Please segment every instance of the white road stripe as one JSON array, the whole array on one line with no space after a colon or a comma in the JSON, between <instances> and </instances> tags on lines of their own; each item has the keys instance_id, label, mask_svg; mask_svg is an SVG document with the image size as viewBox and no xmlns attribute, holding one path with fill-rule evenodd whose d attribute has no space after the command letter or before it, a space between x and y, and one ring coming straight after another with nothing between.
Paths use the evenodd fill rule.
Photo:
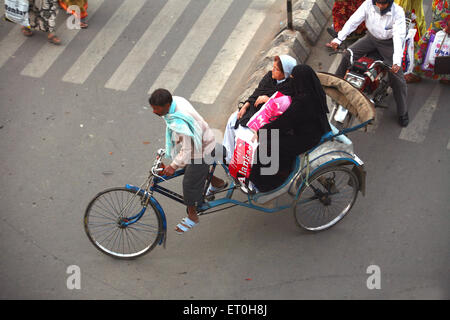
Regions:
<instances>
[{"instance_id":1,"label":"white road stripe","mask_svg":"<svg viewBox=\"0 0 450 320\"><path fill-rule=\"evenodd\" d=\"M405 140L413 142L420 143L424 141L434 112L436 110L438 101L441 91L441 86L438 82L434 88L431 94L426 101L414 118L407 127L402 129L399 138Z\"/></svg>"},{"instance_id":2,"label":"white road stripe","mask_svg":"<svg viewBox=\"0 0 450 320\"><path fill-rule=\"evenodd\" d=\"M450 139L447 145L447 149L450 150Z\"/></svg>"},{"instance_id":3,"label":"white road stripe","mask_svg":"<svg viewBox=\"0 0 450 320\"><path fill-rule=\"evenodd\" d=\"M107 88L126 91L141 71L156 49L168 33L172 26L183 12L190 1L169 1L163 8L147 30L136 44L122 63L107 82L105 86Z\"/></svg>"},{"instance_id":4,"label":"white road stripe","mask_svg":"<svg viewBox=\"0 0 450 320\"><path fill-rule=\"evenodd\" d=\"M233 1L231 0L210 0L209 4L204 10L182 43L178 48L163 71L159 76L148 93L151 94L155 88L163 87L172 92L175 90L194 61L227 10Z\"/></svg>"},{"instance_id":5,"label":"white road stripe","mask_svg":"<svg viewBox=\"0 0 450 320\"><path fill-rule=\"evenodd\" d=\"M218 96L235 67L248 46L251 40L265 18L264 11L248 8L236 27L216 57L214 61L190 98L191 100L207 104L213 104Z\"/></svg>"},{"instance_id":6,"label":"white road stripe","mask_svg":"<svg viewBox=\"0 0 450 320\"><path fill-rule=\"evenodd\" d=\"M13 55L21 45L25 42L27 38L21 33L20 27L21 26L17 25L11 29L7 36L0 41L0 69L9 58L13 56ZM1 23L10 23L5 21L4 21Z\"/></svg>"},{"instance_id":7,"label":"white road stripe","mask_svg":"<svg viewBox=\"0 0 450 320\"><path fill-rule=\"evenodd\" d=\"M46 46L42 47L40 51L38 51L29 64L22 70L21 74L27 76L38 78L43 76L51 66L62 53L73 39L77 35L80 30L74 29L72 30L67 27L66 23L63 23L55 32L62 41L63 45L57 46ZM104 0L90 0L89 3L89 10L88 14L92 16L99 7L100 7ZM63 10L60 11L64 12Z\"/></svg>"},{"instance_id":8,"label":"white road stripe","mask_svg":"<svg viewBox=\"0 0 450 320\"><path fill-rule=\"evenodd\" d=\"M130 1L124 1L107 23L92 41L87 48L65 75L62 80L66 82L70 82L80 84L84 83L94 69L103 58L118 38L123 31L133 19L146 2L146 0L133 0L133 5L130 5Z\"/></svg>"}]
</instances>

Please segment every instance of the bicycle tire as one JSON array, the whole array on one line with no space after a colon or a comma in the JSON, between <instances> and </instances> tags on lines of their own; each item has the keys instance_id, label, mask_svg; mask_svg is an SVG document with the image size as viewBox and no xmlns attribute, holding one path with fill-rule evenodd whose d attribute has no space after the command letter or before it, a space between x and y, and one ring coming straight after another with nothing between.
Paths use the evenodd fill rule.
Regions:
<instances>
[{"instance_id":1,"label":"bicycle tire","mask_svg":"<svg viewBox=\"0 0 450 320\"><path fill-rule=\"evenodd\" d=\"M315 173L308 179L310 185L303 184L298 197L293 207L293 212L297 225L302 228L312 232L322 231L330 228L342 220L350 211L356 201L359 189L359 182L355 174L349 168L342 166L334 166L324 168ZM348 198L342 201L338 198L349 192ZM330 216L329 213L337 212L337 214L331 215L331 219L327 218L321 220L325 215ZM337 174L343 178L340 178L339 183L333 182ZM329 208L333 204L336 206L337 210ZM316 192L312 189L315 188L320 191ZM311 215L308 210L313 211ZM309 222L314 219L314 223ZM321 195L319 198L318 193Z\"/></svg>"},{"instance_id":2,"label":"bicycle tire","mask_svg":"<svg viewBox=\"0 0 450 320\"><path fill-rule=\"evenodd\" d=\"M122 223L129 217L135 215L143 209L141 202L142 196L131 190L121 187L105 189L99 193L91 200L86 209L84 217L84 228L87 235L92 244L99 250L104 253L115 258L124 259L134 259L150 252L160 241L163 234L163 220L160 212L150 201L144 213L138 222L124 227ZM129 207L128 209L119 207L125 203ZM123 210L125 214L122 218L120 214ZM122 251L120 251L120 245L122 245ZM128 248L132 252L126 252ZM108 241L108 245L104 243Z\"/></svg>"}]
</instances>

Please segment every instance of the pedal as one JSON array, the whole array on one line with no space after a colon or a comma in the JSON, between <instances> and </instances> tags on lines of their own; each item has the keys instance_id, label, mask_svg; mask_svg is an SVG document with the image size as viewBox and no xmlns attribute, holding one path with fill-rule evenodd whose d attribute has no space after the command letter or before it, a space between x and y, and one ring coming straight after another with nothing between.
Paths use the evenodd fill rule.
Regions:
<instances>
[{"instance_id":1,"label":"pedal","mask_svg":"<svg viewBox=\"0 0 450 320\"><path fill-rule=\"evenodd\" d=\"M348 110L344 108L340 105L339 105L338 109L335 114L334 116L334 120L338 122L343 123L348 112Z\"/></svg>"}]
</instances>

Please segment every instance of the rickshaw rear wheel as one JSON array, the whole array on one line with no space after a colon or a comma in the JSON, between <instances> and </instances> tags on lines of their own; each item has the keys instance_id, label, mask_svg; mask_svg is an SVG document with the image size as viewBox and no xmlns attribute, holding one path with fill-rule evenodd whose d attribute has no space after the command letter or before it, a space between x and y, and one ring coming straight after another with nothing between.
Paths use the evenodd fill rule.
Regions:
<instances>
[{"instance_id":1,"label":"rickshaw rear wheel","mask_svg":"<svg viewBox=\"0 0 450 320\"><path fill-rule=\"evenodd\" d=\"M321 169L308 178L308 185L303 183L297 199L293 207L293 213L298 226L309 231L322 231L328 229L336 224L340 221L349 213L357 198L359 187L359 183L355 174L348 168L344 166L334 166Z\"/></svg>"}]
</instances>

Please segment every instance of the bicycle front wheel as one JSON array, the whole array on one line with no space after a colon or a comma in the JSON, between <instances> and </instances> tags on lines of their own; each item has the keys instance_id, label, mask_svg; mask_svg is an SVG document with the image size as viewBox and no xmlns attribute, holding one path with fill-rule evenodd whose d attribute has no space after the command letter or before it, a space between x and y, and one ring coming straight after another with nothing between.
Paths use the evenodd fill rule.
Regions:
<instances>
[{"instance_id":1,"label":"bicycle front wheel","mask_svg":"<svg viewBox=\"0 0 450 320\"><path fill-rule=\"evenodd\" d=\"M320 170L309 178L309 185L304 184L293 208L295 220L300 227L310 231L321 231L331 227L343 219L351 209L356 200L359 187L359 183L357 177L348 167L339 166L325 168Z\"/></svg>"},{"instance_id":2,"label":"bicycle front wheel","mask_svg":"<svg viewBox=\"0 0 450 320\"><path fill-rule=\"evenodd\" d=\"M143 255L152 250L161 239L163 235L163 227L162 218L160 213L150 201L148 205L145 209L142 203L142 196L131 190L124 188L113 188L102 191L93 198L87 207L84 218L84 229L89 239L97 249L106 254L121 259L132 259Z\"/></svg>"}]
</instances>

